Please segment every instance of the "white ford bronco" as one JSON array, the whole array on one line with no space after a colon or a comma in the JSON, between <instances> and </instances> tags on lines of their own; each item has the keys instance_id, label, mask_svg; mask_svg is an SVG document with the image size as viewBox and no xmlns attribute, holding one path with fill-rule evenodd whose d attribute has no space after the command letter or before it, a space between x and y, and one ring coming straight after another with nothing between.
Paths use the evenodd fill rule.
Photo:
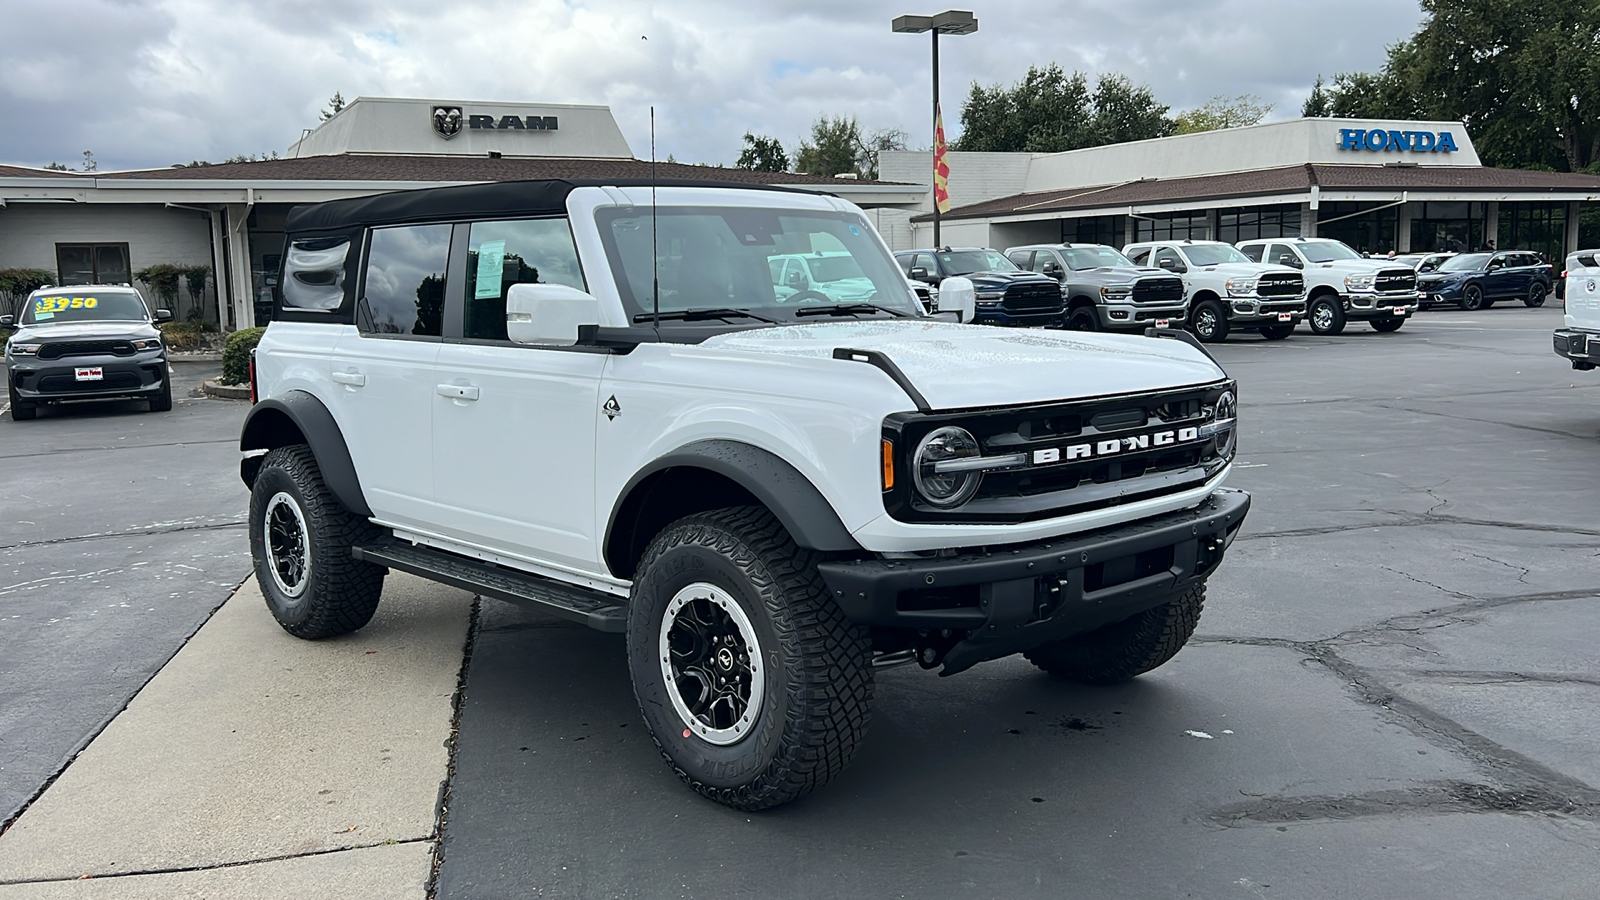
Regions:
<instances>
[{"instance_id":1,"label":"white ford bronco","mask_svg":"<svg viewBox=\"0 0 1600 900\"><path fill-rule=\"evenodd\" d=\"M1367 321L1378 332L1399 331L1408 316L1416 312L1419 302L1416 271L1407 265L1390 260L1363 258L1343 242L1325 238L1277 238L1240 241L1238 248L1253 261L1288 266L1302 272L1307 290L1307 319L1313 332L1319 335L1340 335L1348 321Z\"/></svg>"},{"instance_id":2,"label":"white ford bronco","mask_svg":"<svg viewBox=\"0 0 1600 900\"><path fill-rule=\"evenodd\" d=\"M1287 339L1306 312L1304 278L1290 267L1253 262L1231 245L1218 241L1185 240L1132 243L1122 251L1135 265L1160 268L1179 275L1183 279L1190 311L1189 325L1201 341L1223 342L1234 328L1251 328L1270 340Z\"/></svg>"},{"instance_id":3,"label":"white ford bronco","mask_svg":"<svg viewBox=\"0 0 1600 900\"><path fill-rule=\"evenodd\" d=\"M964 326L924 316L885 244L856 206L833 197L785 190L663 183L540 181L440 188L323 203L291 211L274 319L253 357L253 405L241 436L254 569L271 612L290 634L314 640L358 630L374 615L387 570L407 572L623 634L641 716L674 772L702 795L742 810L770 807L800 797L835 776L858 749L869 721L875 667L913 661L948 674L1019 652L1048 673L1097 685L1125 680L1167 662L1193 633L1210 576L1248 512L1248 495L1221 487L1235 454L1236 385L1184 332L1121 336ZM865 299L773 280L773 263L820 255L875 285ZM971 284L946 280L944 302L972 313Z\"/></svg>"}]
</instances>

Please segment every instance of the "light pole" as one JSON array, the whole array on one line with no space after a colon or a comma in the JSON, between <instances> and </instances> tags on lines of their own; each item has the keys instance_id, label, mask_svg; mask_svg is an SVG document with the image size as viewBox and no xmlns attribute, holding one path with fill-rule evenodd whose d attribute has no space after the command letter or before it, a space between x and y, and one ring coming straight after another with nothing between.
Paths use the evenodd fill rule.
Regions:
<instances>
[{"instance_id":1,"label":"light pole","mask_svg":"<svg viewBox=\"0 0 1600 900\"><path fill-rule=\"evenodd\" d=\"M948 10L931 16L915 15L903 15L895 18L892 23L892 31L898 33L915 33L930 32L932 36L932 71L933 125L935 136L935 155L937 156L937 134L939 123L939 71L938 38L941 33L956 35L969 34L978 31L978 21L971 11ZM935 198L933 214L933 247L940 247L940 211L937 198Z\"/></svg>"}]
</instances>

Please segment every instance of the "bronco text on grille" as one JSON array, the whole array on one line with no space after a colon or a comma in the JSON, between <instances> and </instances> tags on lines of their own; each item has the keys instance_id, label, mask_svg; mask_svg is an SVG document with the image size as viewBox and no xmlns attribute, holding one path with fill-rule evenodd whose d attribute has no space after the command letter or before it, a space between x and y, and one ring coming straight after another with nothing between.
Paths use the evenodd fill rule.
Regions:
<instances>
[{"instance_id":1,"label":"bronco text on grille","mask_svg":"<svg viewBox=\"0 0 1600 900\"><path fill-rule=\"evenodd\" d=\"M884 494L886 508L894 518L905 522L974 523L1019 522L1083 512L1176 493L1196 487L1217 475L1232 460L1235 444L1233 425L1234 384L1226 381L1205 386L1063 404L933 415L899 414L886 419L884 435L899 451L908 470L915 465L915 450L922 438L940 427L955 425L970 431L982 448L982 456L963 463L987 460L972 498L956 509L940 510L922 503L908 478Z\"/></svg>"},{"instance_id":2,"label":"bronco text on grille","mask_svg":"<svg viewBox=\"0 0 1600 900\"><path fill-rule=\"evenodd\" d=\"M1264 297L1280 297L1297 296L1304 292L1304 280L1302 276L1296 273L1267 273L1260 276L1257 288L1257 295Z\"/></svg>"},{"instance_id":3,"label":"bronco text on grille","mask_svg":"<svg viewBox=\"0 0 1600 900\"><path fill-rule=\"evenodd\" d=\"M1177 302L1182 300L1184 296L1183 280L1176 278L1153 277L1140 279L1133 285L1132 300L1137 303L1150 302Z\"/></svg>"}]
</instances>

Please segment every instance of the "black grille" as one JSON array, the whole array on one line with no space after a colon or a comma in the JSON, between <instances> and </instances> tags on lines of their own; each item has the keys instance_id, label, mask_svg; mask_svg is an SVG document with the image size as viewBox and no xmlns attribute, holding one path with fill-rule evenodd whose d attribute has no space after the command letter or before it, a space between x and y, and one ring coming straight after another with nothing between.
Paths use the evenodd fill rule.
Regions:
<instances>
[{"instance_id":1,"label":"black grille","mask_svg":"<svg viewBox=\"0 0 1600 900\"><path fill-rule=\"evenodd\" d=\"M1005 310L1014 312L1045 311L1062 308L1064 304L1059 285L1053 282L1047 283L1016 283L1009 286L1006 291L1003 303Z\"/></svg>"},{"instance_id":2,"label":"black grille","mask_svg":"<svg viewBox=\"0 0 1600 900\"><path fill-rule=\"evenodd\" d=\"M1374 289L1380 293L1409 293L1415 291L1417 282L1415 272L1408 270L1386 270L1378 273L1375 278Z\"/></svg>"},{"instance_id":3,"label":"black grille","mask_svg":"<svg viewBox=\"0 0 1600 900\"><path fill-rule=\"evenodd\" d=\"M119 356L132 356L136 351L131 341L119 340L117 341L89 341L48 343L43 345L37 353L38 359L51 360L74 356L114 355Z\"/></svg>"},{"instance_id":4,"label":"black grille","mask_svg":"<svg viewBox=\"0 0 1600 900\"><path fill-rule=\"evenodd\" d=\"M40 379L38 390L42 393L61 393L78 391L87 392L132 389L140 387L141 379L137 373L129 372L107 372L102 380L92 381L78 381L71 375L47 375Z\"/></svg>"},{"instance_id":5,"label":"black grille","mask_svg":"<svg viewBox=\"0 0 1600 900\"><path fill-rule=\"evenodd\" d=\"M1180 278L1151 277L1138 280L1133 286L1132 297L1133 302L1178 302L1184 298L1184 287Z\"/></svg>"},{"instance_id":6,"label":"black grille","mask_svg":"<svg viewBox=\"0 0 1600 900\"><path fill-rule=\"evenodd\" d=\"M1299 273L1268 273L1260 276L1257 289L1258 296L1265 297L1282 297L1297 296L1304 292L1304 279Z\"/></svg>"}]
</instances>

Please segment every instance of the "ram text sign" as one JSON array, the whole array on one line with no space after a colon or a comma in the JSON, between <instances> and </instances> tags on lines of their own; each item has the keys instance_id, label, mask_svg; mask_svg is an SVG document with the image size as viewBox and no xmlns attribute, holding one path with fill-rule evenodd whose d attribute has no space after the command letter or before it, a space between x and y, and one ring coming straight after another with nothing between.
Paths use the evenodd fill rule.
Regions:
<instances>
[{"instance_id":1,"label":"ram text sign","mask_svg":"<svg viewBox=\"0 0 1600 900\"><path fill-rule=\"evenodd\" d=\"M460 106L434 106L431 111L433 129L439 137L448 140L460 134L462 130L531 131L555 131L559 128L558 116L527 116L505 115L469 114Z\"/></svg>"}]
</instances>

